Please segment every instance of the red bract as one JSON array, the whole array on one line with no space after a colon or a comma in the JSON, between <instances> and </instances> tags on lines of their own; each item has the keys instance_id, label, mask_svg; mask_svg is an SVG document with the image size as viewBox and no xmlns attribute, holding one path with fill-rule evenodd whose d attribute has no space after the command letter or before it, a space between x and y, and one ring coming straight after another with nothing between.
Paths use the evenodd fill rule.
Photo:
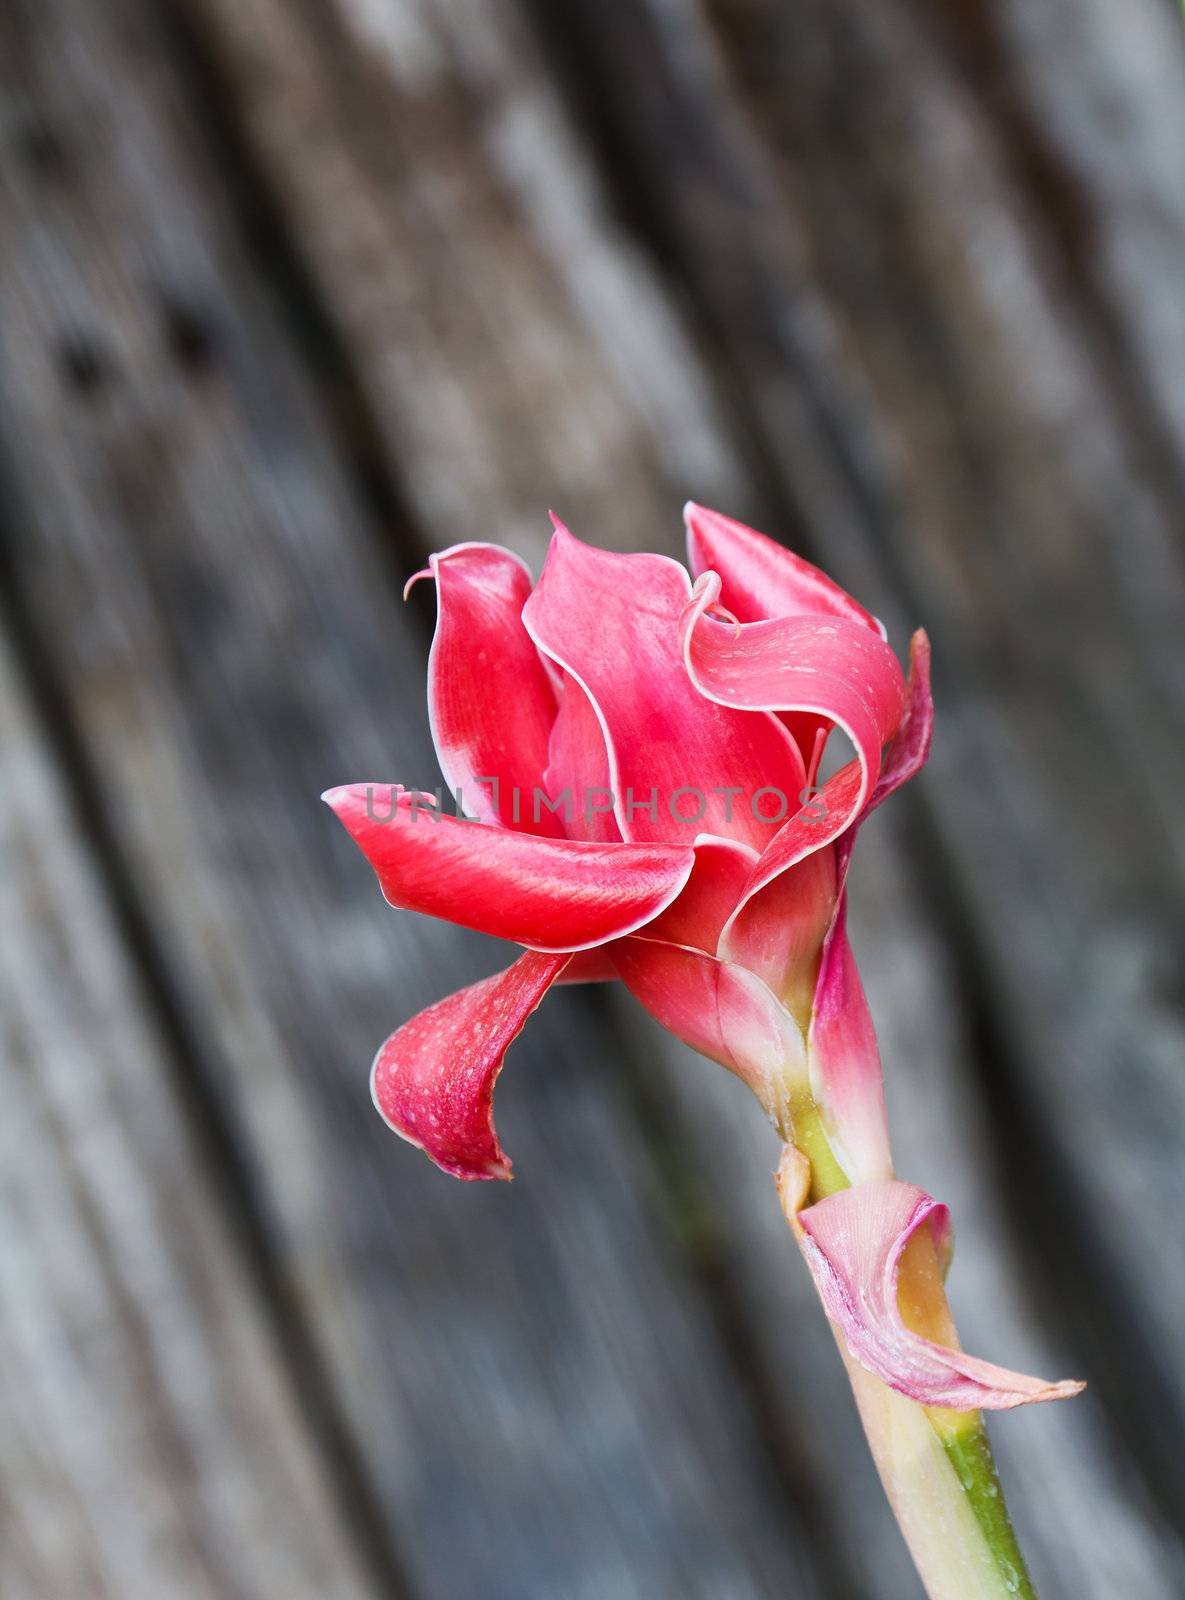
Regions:
<instances>
[{"instance_id":1,"label":"red bract","mask_svg":"<svg viewBox=\"0 0 1185 1600\"><path fill-rule=\"evenodd\" d=\"M492 1121L492 1089L506 1049L551 983L619 976L662 1023L749 1083L788 1137L791 1100L813 1077L825 1108L834 1103L837 1146L853 1180L889 1174L876 1045L842 930L843 878L853 830L886 785L905 781L926 759L931 717L924 636L916 638L909 695L878 622L825 576L759 533L692 505L686 514L695 586L684 568L662 555L615 555L578 542L559 522L537 587L518 557L491 545L463 544L430 558L439 612L428 672L430 722L443 774L473 822L442 815L430 797L376 783L332 789L325 797L374 867L388 900L573 961L520 961L507 973L438 1004L400 1028L379 1051L372 1080L376 1103L389 1124L447 1170L467 1179L510 1175ZM823 744L834 730L855 756L816 793L812 788Z\"/></svg>"},{"instance_id":2,"label":"red bract","mask_svg":"<svg viewBox=\"0 0 1185 1600\"><path fill-rule=\"evenodd\" d=\"M795 1152L782 1193L826 1305L856 1359L894 1388L940 1406L1010 1405L1071 1392L999 1370L906 1331L896 1311L896 1269L906 1242L924 1221L945 1229L945 1211L893 1178L875 1033L845 930L845 878L857 830L870 811L924 765L933 732L927 639L912 638L908 684L877 620L823 574L754 530L693 505L686 509L692 575L666 556L612 554L580 543L559 522L537 587L517 557L492 545L462 544L433 557L424 573L436 582L438 620L428 668L429 719L443 774L468 818L443 815L434 798L386 784L353 784L324 796L373 866L388 901L521 944L526 951L509 969L438 1002L399 1028L381 1047L372 1070L372 1096L387 1123L449 1173L467 1180L511 1176L493 1124L492 1093L507 1050L552 983L620 978L661 1024L749 1084L788 1143L823 1135L836 1195L802 1211L811 1165ZM836 735L851 755L821 786L816 782L826 743Z\"/></svg>"}]
</instances>

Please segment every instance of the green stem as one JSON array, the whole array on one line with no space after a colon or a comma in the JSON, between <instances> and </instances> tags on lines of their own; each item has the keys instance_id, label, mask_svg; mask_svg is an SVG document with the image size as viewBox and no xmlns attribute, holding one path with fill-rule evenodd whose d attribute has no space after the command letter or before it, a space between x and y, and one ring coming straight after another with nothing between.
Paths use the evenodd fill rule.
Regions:
<instances>
[{"instance_id":1,"label":"green stem","mask_svg":"<svg viewBox=\"0 0 1185 1600\"><path fill-rule=\"evenodd\" d=\"M981 1413L924 1407L893 1392L849 1358L841 1334L836 1331L878 1470L932 1600L1038 1600L1010 1520ZM831 1148L820 1108L809 1095L793 1095L790 1108L796 1145L811 1163L811 1201L816 1201L851 1186ZM908 1294L903 1288L903 1315L911 1326L918 1320L931 1324L918 1331L943 1333L948 1343L953 1336L936 1254L926 1241L914 1255Z\"/></svg>"},{"instance_id":2,"label":"green stem","mask_svg":"<svg viewBox=\"0 0 1185 1600\"><path fill-rule=\"evenodd\" d=\"M974 1419L970 1426L942 1440L946 1453L967 1496L994 1560L1004 1578L1007 1592L1024 1600L1038 1600L1012 1525L1000 1484L982 1413L962 1413Z\"/></svg>"}]
</instances>

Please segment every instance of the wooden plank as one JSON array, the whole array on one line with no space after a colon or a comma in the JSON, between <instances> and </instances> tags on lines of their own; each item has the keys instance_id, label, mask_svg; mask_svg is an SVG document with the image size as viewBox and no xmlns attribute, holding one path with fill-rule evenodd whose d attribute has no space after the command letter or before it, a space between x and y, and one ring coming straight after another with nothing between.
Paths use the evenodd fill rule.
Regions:
<instances>
[{"instance_id":1,"label":"wooden plank","mask_svg":"<svg viewBox=\"0 0 1185 1600\"><path fill-rule=\"evenodd\" d=\"M164 1046L143 1017L145 1001L63 789L4 643L0 639L0 767L5 775L0 840L0 1016L3 1022L0 1338L4 1592L15 1600L147 1600L151 1596L249 1597L377 1594L365 1576L245 1265L228 1211L169 1082Z\"/></svg>"},{"instance_id":2,"label":"wooden plank","mask_svg":"<svg viewBox=\"0 0 1185 1600\"><path fill-rule=\"evenodd\" d=\"M167 60L138 4L94 10L65 1L22 12L21 52L5 51L9 93L40 118L62 154L49 183L39 162L7 170L6 374L0 404L10 460L16 565L45 659L95 776L95 805L119 850L191 1061L247 1148L262 1216L419 1594L757 1596L789 1582L801 1595L850 1593L845 1568L766 1480L741 1382L720 1356L714 1319L654 1217L646 1151L626 1109L586 1069L621 1046L602 1018L579 1010L537 1020L502 1117L506 1140L533 1182L491 1195L449 1185L391 1141L366 1102L365 1063L382 1032L438 992L473 977L492 952L444 928L394 920L314 797L323 783L398 763L397 778L429 771L425 732L408 690L422 675L422 648L395 618L398 596L360 494L342 477L315 397L220 208Z\"/></svg>"},{"instance_id":3,"label":"wooden plank","mask_svg":"<svg viewBox=\"0 0 1185 1600\"><path fill-rule=\"evenodd\" d=\"M1177 352L1185 345L1185 326L1178 287L1185 246L1185 201L1179 180L1179 155L1185 135L1185 115L1180 88L1185 66L1185 38L1179 10L1171 5L1098 0L1079 6L1048 0L1041 7L969 5L945 14L938 31L991 118L1015 179L1039 208L1064 297L1080 310L1081 335L1091 348L1109 400L1137 436L1143 468L1181 496L1185 393Z\"/></svg>"},{"instance_id":4,"label":"wooden plank","mask_svg":"<svg viewBox=\"0 0 1185 1600\"><path fill-rule=\"evenodd\" d=\"M966 275L944 290L947 256L957 245L924 233L937 191L945 197L938 213L977 223L962 195L985 198L985 171L967 151L973 134L987 145L989 177L992 126L963 126L968 114L956 85L932 70L909 136L932 156L927 167L911 152L890 168L869 152L890 149L882 121L835 151L825 81L793 86L793 72L769 80L768 61L796 61L781 45L772 52L760 29L776 33L775 14L747 8L753 67L762 75L737 106L730 106L713 71L713 56L681 18L663 43L658 66L639 55L630 22L618 15L611 30L596 13L578 68L605 104L627 105L633 144L615 146L620 166L652 180L642 197L652 217L651 241L699 291L707 326L728 336L728 353L748 387L748 412L764 422L764 440L745 446L769 494L796 501L796 518L817 543L842 550L853 582L884 595L884 608L903 618L902 578L914 594L926 594L931 617L964 620L992 574L980 570L966 577L941 541L945 529L966 526L967 463L977 429L984 429L992 452L1013 460L1014 493L1026 493L1030 526L1046 515L1049 496L1030 437L1008 415L1020 378L982 360L985 325L998 334L999 317L1014 316L1014 351L1047 349L1044 365L1052 379L1084 362L1074 326L1060 329L1057 308L1025 288L1008 299L998 274ZM888 574L877 562L866 533L867 496L903 461L913 520L924 525L918 548L946 586L920 585L917 554L904 546ZM838 72L879 72L884 85L913 85L913 55L867 57L874 47L888 52L879 18L843 22L857 40L852 44L820 11L813 20L825 64ZM479 102L485 85L471 58L497 52L472 9L413 16L432 43L433 81L461 73ZM1091 437L1103 446L1099 465L1078 490L1081 503L1097 499L1102 474L1122 475L1123 425L1089 401L1089 372L1070 380L1078 418L1091 422ZM1017 207L1006 172L988 190L982 226L994 227L1007 245L1004 268L1030 252L1030 218ZM319 259L313 206L301 201L301 176L291 177L293 138L293 125L285 122L285 135L260 142ZM762 117L758 134L773 148L794 156L771 169L764 153L740 140L740 155L720 151L710 130L744 123L744 107L756 105ZM961 419L956 449L954 424L944 413L947 372L975 374L977 359L985 374L973 390L976 409ZM1122 1326L1094 1344L1095 1357L1112 1368L1129 1329ZM1157 570L1158 615L1171 627L1178 615L1174 589ZM320 269L341 305L358 293L357 273L349 282L325 263ZM971 706L972 742L997 734L990 707ZM875 374L879 409L869 415L859 373L874 360L885 364ZM875 192L901 171L920 173L908 195ZM653 91L665 74L680 78L683 97L676 107ZM808 205L808 224L771 222L788 201ZM860 260L877 258L872 243L895 253L878 273L859 274ZM954 301L938 334L928 330L928 293L941 308ZM712 209L704 207L704 152L714 155ZM990 429L983 409L991 381L1003 396ZM1022 1031L1021 1051L1044 1051L1036 1024ZM1088 705L1105 698L1105 686L1094 677L1081 691ZM977 662L963 646L963 685L977 683ZM1003 895L991 912L996 928L1012 931ZM951 461L940 486L933 482L935 447ZM896 508L902 490L895 479L875 503ZM387 104L397 99L397 62L388 59ZM945 149L944 140L956 154L938 175L931 152ZM917 343L934 351L928 370L916 371ZM860 237L865 254L836 254L851 237ZM608 67L598 79L592 65L608 40ZM241 47L231 20L223 23L231 54ZM1061 393L1047 389L1036 397L1049 412ZM843 195L860 195L861 217L843 206ZM1101 1443L1078 1457L1101 1462L1107 1453ZM1029 743L1044 759L1045 725ZM1038 1106L1031 1113L1040 1139L1046 1118ZM893 293L901 302L886 319L883 302ZM1123 1426L1124 1397L1113 1404L1113 1419ZM803 49L797 56L808 71L818 57ZM787 383L786 358L805 379ZM464 41L475 29L482 43L466 53ZM1093 1229L1089 1223L1077 1234L1083 1251ZM720 228L720 214L736 216L736 226ZM788 482L776 457L788 450ZM1023 840L1003 842L1015 859ZM1124 1224L1124 1237L1138 1214L1133 1205ZM1101 1289L1109 1274L1100 1266L1094 1278ZM844 448L836 455L835 432L843 434ZM948 351L952 329L963 342ZM675 145L688 150L680 169ZM1028 578L1022 562L1013 582ZM1031 388L1031 353L1024 371ZM956 766L969 771L962 751ZM879 229L883 241L864 238Z\"/></svg>"},{"instance_id":5,"label":"wooden plank","mask_svg":"<svg viewBox=\"0 0 1185 1600\"><path fill-rule=\"evenodd\" d=\"M653 62L639 48L647 20L622 7L609 30L598 8L577 64L605 106L627 105L635 138L620 145L647 217L641 236L698 296L709 341L727 360L734 412L728 419L656 297L653 271L605 221L603 204L526 41L504 7L390 7L381 38L375 11L325 10L316 26L294 9L259 3L247 9L197 1L186 10L217 43L249 136L342 331L420 522L458 536L496 532L536 552L535 495L557 481L574 490L581 525L619 542L657 543L689 474L702 497L727 499L744 466L790 525L790 516L886 613L903 622L902 575L918 582L903 553L887 563L866 530L870 475L876 507L894 504L882 480L901 456L910 470L910 492L935 526L939 496L925 474L951 429L937 372L914 376L917 307L903 305L899 333L874 314L884 280L850 282L861 259L855 253L840 284L862 313L834 310L845 229L883 225L885 201L861 218L835 204L869 162L870 136L840 164L830 155L826 72L794 93L747 95L745 105L799 107L810 146L763 121L766 145L797 153L772 174L759 140L722 153L715 129L744 128L745 106L730 105L707 36L677 24ZM770 1211L763 1182L742 1211L741 1238L718 1247L714 1262L734 1255L740 1317L784 1404L774 1452L797 1437L789 1475L809 1461L834 1506L859 1444L849 1430L829 1469L817 1445L844 1401L815 1318L806 1337L788 1315L776 1331L794 1325L796 1372L758 1337L786 1259L784 1238L759 1232ZM1110 1440L1096 1413L1066 1425L1053 1413L1025 1419L1023 1451L1031 1481L1062 1451L1058 1429L1072 1427L1068 1506L1089 1507L1116 1487ZM672 415L613 382L623 343L659 353L653 372L674 371L719 439L702 459L663 458ZM1136 1551L1152 1594L1165 1587L1166 1546L1143 1535L1139 1500L1119 1493L1110 1519L1079 1513L1073 1529L1095 1583L1118 1551ZM692 1111L684 1134L697 1167L725 1172L711 1198L717 1208L750 1167L748 1119L713 1154ZM931 539L923 547L945 583L926 589L925 619L964 621L977 589ZM542 405L521 405L520 373L537 374L538 340L581 380L563 392L532 382ZM810 19L821 49L800 59L848 71L854 48L828 29L822 10ZM1015 1264L1008 1338L1031 1339L1030 1286ZM887 1523L854 1558L868 1574L900 1558ZM635 293L603 303L611 318L578 315L600 276ZM989 1270L973 1282L967 1250L959 1265L969 1304L1002 1298ZM614 414L647 465L641 468L587 418ZM884 985L880 1011L888 1035L908 1022L909 1002ZM977 1191L999 1206L999 1187L969 1139L959 1154L979 1172ZM888 348L876 393L890 397L870 416L861 371ZM958 472L943 479L942 515L964 516ZM762 9L750 8L757 66L785 55L761 47ZM813 229L785 225L786 196L806 203ZM589 451L573 463L568 418L577 417ZM700 1070L688 1096L724 1094ZM984 712L950 706L945 723L969 716L980 730ZM961 172L940 190L957 214ZM926 194L919 180L910 215L925 218ZM559 206L569 225L557 250L553 214ZM685 96L676 107L660 90L673 78ZM381 241L371 252L343 250L349 239ZM959 659L958 636L948 627L945 659ZM589 323L610 354L593 360ZM328 40L337 52L331 75L320 64ZM449 316L458 315L467 338L453 343ZM992 1235L1011 1257L996 1208ZM950 91L928 111L950 117ZM937 914L933 903L917 914L923 929ZM1051 1539L1045 1561L1053 1569L1061 1541ZM498 266L503 255L516 262L513 281ZM475 265L459 281L456 261Z\"/></svg>"},{"instance_id":6,"label":"wooden plank","mask_svg":"<svg viewBox=\"0 0 1185 1600\"><path fill-rule=\"evenodd\" d=\"M750 442L733 459L714 437L713 401L702 372L687 357L687 341L656 297L653 274L637 253L607 231L596 190L545 85L541 88L502 11L436 10L387 12L419 46L414 92L392 80L398 65L370 39L372 98L360 98L356 38L327 82L312 37L275 6L201 12L219 23L224 54L242 86L241 101L267 165L310 251L362 370L389 448L410 486L409 498L425 522L447 519L450 537L496 530L537 548L537 500L575 501L584 525L619 542L654 542L689 477L703 497L728 500ZM764 420L771 458L799 427L792 492L812 494L810 522L838 538L855 518L844 483L845 461L837 467L803 422L798 397L787 393L784 347L769 335L759 293L751 299L752 341L733 340L753 387L751 403ZM782 1233L738 1249L747 1325L755 1331L786 1260ZM714 303L734 312L753 287L731 257L726 265L697 238L685 250L696 271L715 262ZM787 1415L829 1416L809 1409L812 1387L790 1372L779 1344L773 1368L789 1399ZM720 1200L738 1182L750 1121L745 1107L736 1140L721 1142ZM389 154L374 177L356 155L364 128L382 131ZM849 540L845 557L855 581L893 593L872 568L865 548ZM629 386L618 379L623 347L655 353ZM660 398L684 388L695 400L690 427L668 397L660 408L646 385L661 382ZM773 1215L761 1178L742 1224L756 1235L760 1217ZM570 227L556 237L553 215L572 204L575 191L580 250L570 249ZM1087 1551L1129 1547L1100 1519ZM877 1011L891 1032L904 1010L890 986ZM811 1374L796 1324L786 1320L776 1330L787 1348L794 1325L794 1358ZM1138 1523L1119 1500L1114 1518L1127 1540L1139 1537ZM343 255L341 242L367 238L369 227L378 243L372 252ZM519 385L524 371L540 382L532 391L547 404L522 404ZM509 231L505 217L523 192L537 198ZM966 610L965 591L949 586L933 599L935 617L952 594ZM663 107L648 83L633 96L634 107ZM1157 1555L1142 1555L1151 1595L1157 1593ZM688 1093L694 1104L701 1083L718 1084L701 1066ZM600 303L587 299L606 277L615 294ZM456 305L465 307L463 340L449 324ZM689 458L684 440L707 437L707 447ZM666 118L686 141L692 118ZM669 228L669 210L657 196L654 215ZM478 268L458 283L458 256ZM877 430L865 424L856 441L878 442ZM511 184L502 150L508 140L514 155ZM389 299L396 278L411 305ZM337 628L353 627L353 608L344 607ZM769 281L784 295L787 281L780 268ZM503 254L515 262L515 276L497 268ZM415 357L389 375L407 345ZM722 293L730 272L737 285L732 300ZM1026 1440L1046 1418L1025 1420ZM461 117L454 107L468 95L469 114ZM488 389L472 368L495 375ZM602 356L589 327L610 346ZM880 1551L862 1556L876 1572ZM257 935L271 937L270 925L254 923ZM566 189L562 178L573 173L583 178ZM443 122L449 138L428 137ZM1084 1467L1081 1489L1096 1487ZM378 305L381 314L364 317L359 310ZM972 1252L962 1251L959 1272L963 1274ZM695 123L713 122L701 105ZM370 981L378 982L381 963L375 958ZM831 376L823 390L833 397L837 381ZM858 405L844 417L864 421ZM537 339L548 356L536 362ZM388 136L407 125L400 143ZM914 435L930 436L911 420ZM862 322L861 337L877 330ZM687 46L671 55L686 61Z\"/></svg>"},{"instance_id":7,"label":"wooden plank","mask_svg":"<svg viewBox=\"0 0 1185 1600\"><path fill-rule=\"evenodd\" d=\"M688 356L686 336L642 255L607 224L602 195L513 4L406 0L303 6L276 0L181 0L170 9L183 21L191 55L216 62L217 75L197 74L218 111L246 141L350 352L390 461L433 539L497 536L539 556L548 530L538 507L552 504L597 526L603 541L622 549L653 540L656 481L676 500L687 481L732 484L730 463L718 444L718 401Z\"/></svg>"}]
</instances>

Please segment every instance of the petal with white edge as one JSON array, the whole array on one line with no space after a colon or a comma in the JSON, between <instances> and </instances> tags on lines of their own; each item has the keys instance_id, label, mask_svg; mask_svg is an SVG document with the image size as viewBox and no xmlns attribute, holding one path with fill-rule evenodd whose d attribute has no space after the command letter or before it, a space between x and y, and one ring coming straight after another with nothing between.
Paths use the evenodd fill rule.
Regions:
<instances>
[{"instance_id":1,"label":"petal with white edge","mask_svg":"<svg viewBox=\"0 0 1185 1600\"><path fill-rule=\"evenodd\" d=\"M493 1120L493 1090L507 1051L553 982L563 973L570 957L527 952L505 971L454 993L412 1018L387 1039L376 1056L371 1073L372 1100L389 1127L423 1151L444 1171L465 1180L510 1178L512 1165L499 1144Z\"/></svg>"},{"instance_id":2,"label":"petal with white edge","mask_svg":"<svg viewBox=\"0 0 1185 1600\"><path fill-rule=\"evenodd\" d=\"M687 840L705 832L763 849L776 830L762 810L794 803L805 782L804 762L790 732L769 712L731 709L700 694L689 679L680 644L680 619L691 597L687 572L671 559L655 554L619 554L584 545L558 522L541 578L523 611L524 624L540 650L581 684L601 724L621 835L628 840Z\"/></svg>"},{"instance_id":3,"label":"petal with white edge","mask_svg":"<svg viewBox=\"0 0 1185 1600\"><path fill-rule=\"evenodd\" d=\"M709 614L719 602L722 587L717 573L707 572L698 579L681 623L684 658L690 679L708 700L735 710L815 713L838 726L850 740L859 762L860 780L849 816L832 815L818 831L820 844L828 842L862 810L880 773L881 749L897 731L904 705L904 681L899 663L887 644L867 627L836 617L794 616L731 626Z\"/></svg>"},{"instance_id":4,"label":"petal with white edge","mask_svg":"<svg viewBox=\"0 0 1185 1600\"><path fill-rule=\"evenodd\" d=\"M599 945L642 927L672 903L687 881L695 859L691 846L586 842L540 838L437 813L429 797L382 784L358 784L330 790L323 796L369 861L389 903L547 952L571 952Z\"/></svg>"},{"instance_id":5,"label":"petal with white edge","mask_svg":"<svg viewBox=\"0 0 1185 1600\"><path fill-rule=\"evenodd\" d=\"M551 731L544 787L568 838L621 841L622 835L617 821L605 737L595 708L579 682L568 673L556 670L561 684L559 711Z\"/></svg>"},{"instance_id":6,"label":"petal with white edge","mask_svg":"<svg viewBox=\"0 0 1185 1600\"><path fill-rule=\"evenodd\" d=\"M801 615L840 617L883 635L884 631L877 619L818 568L760 532L717 512L690 502L684 508L690 569L696 578L710 569L723 579L722 604L743 622Z\"/></svg>"},{"instance_id":7,"label":"petal with white edge","mask_svg":"<svg viewBox=\"0 0 1185 1600\"><path fill-rule=\"evenodd\" d=\"M437 586L437 621L428 665L428 701L431 732L442 772L454 796L461 790L466 814L538 835L563 837L563 825L550 811L533 807L534 790L542 784L551 729L557 714L556 698L546 669L520 618L531 589L531 576L524 563L510 551L486 544L467 542L430 557L428 571Z\"/></svg>"},{"instance_id":8,"label":"petal with white edge","mask_svg":"<svg viewBox=\"0 0 1185 1600\"><path fill-rule=\"evenodd\" d=\"M926 1405L958 1410L1007 1409L1030 1403L1071 1398L1085 1387L1078 1381L1051 1382L1010 1371L914 1332L905 1325L898 1302L899 1269L904 1251L920 1228L930 1228L940 1259L949 1254L950 1229L948 1209L916 1186L894 1180L860 1184L823 1199L797 1214L804 1253L827 1313L840 1330L854 1359L892 1389Z\"/></svg>"},{"instance_id":9,"label":"petal with white edge","mask_svg":"<svg viewBox=\"0 0 1185 1600\"><path fill-rule=\"evenodd\" d=\"M931 684L931 649L928 637L923 629L917 629L911 638L909 671L905 692L905 705L898 727L884 756L880 774L866 808L866 812L876 807L919 772L929 758L933 740L934 712Z\"/></svg>"}]
</instances>

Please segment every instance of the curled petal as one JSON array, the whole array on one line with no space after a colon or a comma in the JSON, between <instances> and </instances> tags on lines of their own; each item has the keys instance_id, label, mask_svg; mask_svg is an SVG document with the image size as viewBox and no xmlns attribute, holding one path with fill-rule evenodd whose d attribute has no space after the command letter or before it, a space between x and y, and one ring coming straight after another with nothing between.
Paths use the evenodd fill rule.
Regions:
<instances>
[{"instance_id":1,"label":"curled petal","mask_svg":"<svg viewBox=\"0 0 1185 1600\"><path fill-rule=\"evenodd\" d=\"M776 932L792 912L820 946L846 864L846 850L836 867L796 873L782 881L797 864L841 838L864 811L880 771L881 748L901 723L903 683L899 665L886 644L869 630L836 618L801 617L749 624L736 631L713 621L707 613L719 590L719 577L710 572L699 579L683 623L684 647L690 675L706 696L728 703L817 712L844 729L858 754L787 820L764 850L725 933L721 950L740 959L758 961L757 969L782 993L789 982L802 989L802 939L791 945L786 972L779 978L772 966L780 959Z\"/></svg>"},{"instance_id":2,"label":"curled petal","mask_svg":"<svg viewBox=\"0 0 1185 1600\"><path fill-rule=\"evenodd\" d=\"M933 728L928 639L920 629L911 640L911 662L904 713L885 755L882 773L862 811L857 814L862 781L858 763L848 763L776 836L756 867L723 934L719 953L756 971L798 1016L805 1007L811 1014L808 1052L816 1098L826 1105L837 1134L837 1156L854 1182L891 1172L879 1053L865 996L846 937L843 888L858 826L868 812L915 774L928 758ZM823 953L813 994L805 996L801 984L814 941L821 940ZM832 845L818 848L819 828L834 831L836 818L851 822Z\"/></svg>"},{"instance_id":3,"label":"curled petal","mask_svg":"<svg viewBox=\"0 0 1185 1600\"><path fill-rule=\"evenodd\" d=\"M926 1594L937 1600L1001 1600L1000 1572L957 1470L927 1409L887 1387L856 1361L836 1335L879 1473L917 1566ZM796 1220L810 1181L809 1162L792 1147L786 1147L776 1178L787 1218L801 1245L802 1235Z\"/></svg>"},{"instance_id":4,"label":"curled petal","mask_svg":"<svg viewBox=\"0 0 1185 1600\"><path fill-rule=\"evenodd\" d=\"M930 645L924 630L916 630L911 639L910 670L905 692L905 706L896 732L884 753L880 775L861 811L855 812L861 789L861 775L857 763L849 763L815 794L799 815L791 819L771 842L751 880L737 914L780 874L818 848L816 827L825 826L834 833L837 821L844 823L837 843L838 887L842 891L858 828L868 814L919 772L929 757L933 735L934 711L930 682Z\"/></svg>"},{"instance_id":5,"label":"curled petal","mask_svg":"<svg viewBox=\"0 0 1185 1600\"><path fill-rule=\"evenodd\" d=\"M815 713L837 724L851 741L859 761L861 780L854 813L861 811L879 774L881 749L897 730L903 707L903 677L897 659L884 641L865 627L836 617L797 616L750 623L737 629L717 621L706 613L720 595L720 578L712 571L699 578L682 622L684 656L690 678L703 695L715 703L736 709Z\"/></svg>"},{"instance_id":6,"label":"curled petal","mask_svg":"<svg viewBox=\"0 0 1185 1600\"><path fill-rule=\"evenodd\" d=\"M531 591L531 575L519 558L508 551L485 543L460 544L430 558L429 569L436 582L438 615L428 668L428 699L431 731L442 772L453 794L462 791L467 814L539 835L563 837L560 820L544 807L537 817L532 803L535 789L542 784L551 728L557 714L556 698L543 662L521 623L522 608Z\"/></svg>"},{"instance_id":7,"label":"curled petal","mask_svg":"<svg viewBox=\"0 0 1185 1600\"><path fill-rule=\"evenodd\" d=\"M607 754L620 834L627 840L686 839L706 832L763 849L774 830L760 813L762 789L796 798L805 781L802 757L788 730L770 713L733 709L703 697L689 680L679 642L680 619L691 593L685 570L666 557L647 554L621 555L585 546L559 524L540 580L523 611L524 624L540 650L579 682L599 719Z\"/></svg>"},{"instance_id":8,"label":"curled petal","mask_svg":"<svg viewBox=\"0 0 1185 1600\"><path fill-rule=\"evenodd\" d=\"M884 757L880 775L866 808L869 812L918 773L928 759L933 741L934 709L931 688L931 650L928 636L922 628L913 633L910 645L910 668L906 686L904 710L896 732Z\"/></svg>"},{"instance_id":9,"label":"curled petal","mask_svg":"<svg viewBox=\"0 0 1185 1600\"><path fill-rule=\"evenodd\" d=\"M507 1050L547 991L571 958L528 951L504 972L481 981L425 1009L390 1036L377 1053L371 1072L372 1100L387 1124L451 1175L469 1180L511 1177L511 1164L500 1145L493 1122L492 1095Z\"/></svg>"},{"instance_id":10,"label":"curled petal","mask_svg":"<svg viewBox=\"0 0 1185 1600\"><path fill-rule=\"evenodd\" d=\"M571 952L600 945L646 924L673 901L689 878L695 856L689 847L543 839L438 814L428 797L377 784L359 784L330 790L323 796L370 862L389 904L434 916L543 951Z\"/></svg>"},{"instance_id":11,"label":"curled petal","mask_svg":"<svg viewBox=\"0 0 1185 1600\"><path fill-rule=\"evenodd\" d=\"M1004 1369L907 1329L898 1304L898 1270L907 1245L923 1226L930 1228L940 1259L949 1254L950 1228L947 1209L914 1185L890 1180L860 1184L822 1200L797 1214L804 1253L829 1317L840 1329L854 1359L891 1388L923 1404L957 1410L1006 1409L1032 1402L1071 1398L1085 1386L1073 1381L1051 1383Z\"/></svg>"},{"instance_id":12,"label":"curled petal","mask_svg":"<svg viewBox=\"0 0 1185 1600\"><path fill-rule=\"evenodd\" d=\"M633 936L612 946L611 956L625 985L662 1025L693 1048L732 1071L751 1088L776 1124L786 1126L786 1103L791 1088L806 1083L803 1037L796 1023L762 982L744 969L696 950Z\"/></svg>"},{"instance_id":13,"label":"curled petal","mask_svg":"<svg viewBox=\"0 0 1185 1600\"><path fill-rule=\"evenodd\" d=\"M837 865L834 874L836 886L841 888L850 851L850 828L858 816L863 780L859 762L851 762L832 777L774 836L752 871L731 922L724 932L722 947L726 954L762 944L765 928L781 914L784 895L795 893L794 888L780 885L779 880L815 853L823 853L835 842Z\"/></svg>"},{"instance_id":14,"label":"curled petal","mask_svg":"<svg viewBox=\"0 0 1185 1600\"><path fill-rule=\"evenodd\" d=\"M719 513L689 502L684 509L690 568L695 578L711 569L723 579L722 604L744 622L803 615L838 617L885 635L878 620L819 569L761 533Z\"/></svg>"}]
</instances>

